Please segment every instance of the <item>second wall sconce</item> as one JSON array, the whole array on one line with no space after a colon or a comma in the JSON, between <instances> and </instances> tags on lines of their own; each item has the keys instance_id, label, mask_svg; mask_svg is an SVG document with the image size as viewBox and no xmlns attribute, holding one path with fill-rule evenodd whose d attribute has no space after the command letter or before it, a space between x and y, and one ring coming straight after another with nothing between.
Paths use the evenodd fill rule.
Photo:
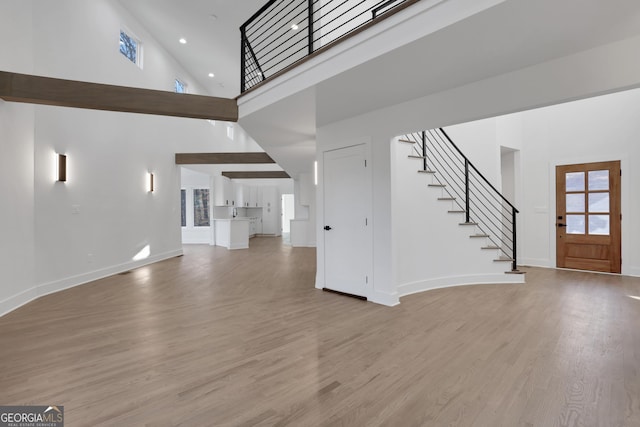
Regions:
<instances>
[{"instance_id":1,"label":"second wall sconce","mask_svg":"<svg viewBox=\"0 0 640 427\"><path fill-rule=\"evenodd\" d=\"M148 182L147 186L148 192L154 192L154 174L152 173L148 173Z\"/></svg>"},{"instance_id":2,"label":"second wall sconce","mask_svg":"<svg viewBox=\"0 0 640 427\"><path fill-rule=\"evenodd\" d=\"M57 154L57 171L56 178L57 176L57 181L62 182L66 182L67 178L67 174L66 155L61 154Z\"/></svg>"}]
</instances>

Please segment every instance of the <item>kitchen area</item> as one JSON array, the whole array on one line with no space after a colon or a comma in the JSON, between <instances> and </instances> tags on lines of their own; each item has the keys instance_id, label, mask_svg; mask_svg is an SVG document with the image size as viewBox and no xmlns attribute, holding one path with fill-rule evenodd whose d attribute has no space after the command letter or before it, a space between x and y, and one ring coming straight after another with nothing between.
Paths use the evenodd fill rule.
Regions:
<instances>
[{"instance_id":1,"label":"kitchen area","mask_svg":"<svg viewBox=\"0 0 640 427\"><path fill-rule=\"evenodd\" d=\"M230 250L249 248L251 239L258 236L276 237L282 235L282 215L281 200L282 194L293 193L293 180L287 179L232 180L224 176L206 174L183 167L181 173L181 204L182 238L184 244L207 244L225 247Z\"/></svg>"}]
</instances>

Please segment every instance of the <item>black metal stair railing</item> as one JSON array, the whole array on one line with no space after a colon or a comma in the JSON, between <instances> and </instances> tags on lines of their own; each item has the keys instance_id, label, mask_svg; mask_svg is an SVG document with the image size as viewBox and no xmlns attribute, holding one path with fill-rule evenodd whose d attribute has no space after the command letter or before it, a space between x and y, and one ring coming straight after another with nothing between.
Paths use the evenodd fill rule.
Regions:
<instances>
[{"instance_id":1,"label":"black metal stair railing","mask_svg":"<svg viewBox=\"0 0 640 427\"><path fill-rule=\"evenodd\" d=\"M240 27L241 37L241 92L244 92L269 77L311 54L321 47L326 46L364 25L376 20L403 3L412 3L418 0L278 0L270 0Z\"/></svg>"},{"instance_id":2,"label":"black metal stair railing","mask_svg":"<svg viewBox=\"0 0 640 427\"><path fill-rule=\"evenodd\" d=\"M444 190L465 215L465 223L477 224L478 229L487 236L493 247L500 250L512 263L512 271L517 271L517 247L516 216L519 212L482 174L469 160L455 144L443 129L439 128L405 135L404 139L414 143L415 154L423 158L423 170L432 172L437 183L445 186Z\"/></svg>"}]
</instances>

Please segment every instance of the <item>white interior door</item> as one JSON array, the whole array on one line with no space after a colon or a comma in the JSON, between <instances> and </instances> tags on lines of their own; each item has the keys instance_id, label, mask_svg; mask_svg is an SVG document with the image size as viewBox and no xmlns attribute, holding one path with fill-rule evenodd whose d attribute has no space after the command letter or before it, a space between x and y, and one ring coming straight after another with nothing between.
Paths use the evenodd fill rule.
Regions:
<instances>
[{"instance_id":1,"label":"white interior door","mask_svg":"<svg viewBox=\"0 0 640 427\"><path fill-rule=\"evenodd\" d=\"M372 259L372 246L369 215L371 202L371 188L367 171L365 145L359 145L351 147L324 152L323 174L324 184L324 219L325 287L332 290L367 297L368 276Z\"/></svg>"}]
</instances>

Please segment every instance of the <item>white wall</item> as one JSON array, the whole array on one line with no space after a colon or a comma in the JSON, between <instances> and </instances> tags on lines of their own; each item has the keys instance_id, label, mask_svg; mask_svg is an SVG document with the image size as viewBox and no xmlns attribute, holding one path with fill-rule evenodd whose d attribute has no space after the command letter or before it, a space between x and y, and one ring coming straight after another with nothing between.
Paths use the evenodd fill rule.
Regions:
<instances>
[{"instance_id":1,"label":"white wall","mask_svg":"<svg viewBox=\"0 0 640 427\"><path fill-rule=\"evenodd\" d=\"M555 267L555 198L553 181L555 166L561 164L620 159L623 167L622 192L624 218L635 218L640 207L633 191L640 178L631 166L640 154L635 138L640 129L636 118L640 112L640 90L633 90L585 100L445 128L452 138L497 189L502 187L501 146L518 152L514 155L513 186L515 203L522 213L518 216L519 263ZM403 190L411 186L402 179L402 171L389 172L388 165L401 166L384 158L393 134L408 116L415 104L410 103L384 110L390 115L380 121L381 110L318 128L318 160L322 160L322 152L336 147L351 145L357 140L367 141L373 155L374 217L374 264L376 271L371 299L376 300L376 291L386 296L378 299L392 304L399 296L434 283L432 279L447 278L447 272L439 270L448 264L451 272L459 268L443 260L430 262L455 247L442 236L421 236L420 240L435 240L441 242L443 250L427 261L409 254L419 253L412 225L418 226L418 221L406 212L413 210L425 210L426 206L414 206ZM629 220L623 222L623 274L640 274L640 248L637 225ZM318 274L316 286L323 287L324 273L322 231L318 231ZM318 225L322 225L323 188L318 185ZM433 118L425 118L426 128ZM423 269L416 269L416 263Z\"/></svg>"},{"instance_id":2,"label":"white wall","mask_svg":"<svg viewBox=\"0 0 640 427\"><path fill-rule=\"evenodd\" d=\"M2 284L0 288L0 313L6 312L38 296L182 253L180 227L180 172L174 161L175 152L240 151L256 144L245 135L233 141L226 138L226 126L219 121L215 127L203 120L7 103L0 101L0 139L3 150L0 195L11 204L3 205L0 215L3 239L0 249ZM115 0L37 2L25 1L0 2L0 70L171 91L175 76L185 79L192 92L201 92L194 81ZM140 69L119 53L119 30L125 28L143 40L144 46L144 68ZM68 182L54 182L54 152L66 153L68 160ZM144 186L147 172L154 172L156 190L149 194ZM146 248L150 251L146 257L133 259Z\"/></svg>"},{"instance_id":3,"label":"white wall","mask_svg":"<svg viewBox=\"0 0 640 427\"><path fill-rule=\"evenodd\" d=\"M437 201L438 197L448 197L441 188L428 188L427 184L436 183L430 175L418 174L417 170L422 168L421 161L406 157L414 150L408 144L395 141L390 144L393 153L392 170L393 189L392 194L392 215L394 271L394 282L400 296L435 288L467 284L490 283L512 283L521 281L524 276L503 274L511 269L511 264L507 262L493 262L501 254L496 250L481 250L490 243L487 239L472 239L468 237L479 232L476 227L458 225L464 221L464 215L447 213L459 209L453 202ZM487 124L483 123L478 130L482 130ZM472 126L465 126L462 132L467 130Z\"/></svg>"},{"instance_id":4,"label":"white wall","mask_svg":"<svg viewBox=\"0 0 640 427\"><path fill-rule=\"evenodd\" d=\"M295 204L294 209L295 213L294 222L292 223L291 240L292 246L307 247L315 247L317 234L316 227L316 186L314 182L314 172L300 174L298 179L294 181L294 200Z\"/></svg>"},{"instance_id":5,"label":"white wall","mask_svg":"<svg viewBox=\"0 0 640 427\"><path fill-rule=\"evenodd\" d=\"M0 316L16 305L14 299L17 295L19 300L29 300L36 295L31 291L34 281L34 251L34 185L33 181L34 113L34 106L9 103L0 100L0 149L2 153L0 157L0 235L2 239L0 246ZM31 18L32 6L30 1L0 2L0 69L4 71L11 70L29 74L33 69L32 47L33 39ZM11 19L2 19L10 15Z\"/></svg>"},{"instance_id":6,"label":"white wall","mask_svg":"<svg viewBox=\"0 0 640 427\"><path fill-rule=\"evenodd\" d=\"M640 186L640 174L634 166L640 159L640 146L637 141L640 130L640 90L633 90L527 112L522 115L524 141L522 153L522 169L524 202L522 206L522 217L526 225L523 237L523 262L533 265L555 266L555 165L598 161L621 160L622 174L622 274L640 275L640 228L635 220L640 212L640 198L636 189Z\"/></svg>"},{"instance_id":7,"label":"white wall","mask_svg":"<svg viewBox=\"0 0 640 427\"><path fill-rule=\"evenodd\" d=\"M515 161L516 171L503 170L506 174L513 173L514 189L505 189L515 191L515 205L521 212L518 216L519 264L549 267L555 267L555 165L614 160L620 160L623 169L622 182L622 274L640 275L640 227L630 218L635 218L640 210L640 198L634 190L640 183L640 175L633 166L640 158L640 147L637 142L640 126L637 118L640 113L640 89L626 91L479 121L447 128L454 141L487 166L482 172L492 176L500 176L500 165L491 167L492 163L500 161L500 146L516 149ZM495 125L495 137L486 129Z\"/></svg>"},{"instance_id":8,"label":"white wall","mask_svg":"<svg viewBox=\"0 0 640 427\"><path fill-rule=\"evenodd\" d=\"M52 77L112 84L162 90L173 91L175 78L179 78L187 84L190 93L206 94L193 77L183 68L155 40L136 19L131 16L120 4L117 0L94 0L89 2L78 0L62 0L53 2L47 1L34 2L35 49L34 53L36 74ZM139 68L119 52L119 35L121 28L141 40L143 45L143 67ZM10 19L11 14L5 16Z\"/></svg>"}]
</instances>

